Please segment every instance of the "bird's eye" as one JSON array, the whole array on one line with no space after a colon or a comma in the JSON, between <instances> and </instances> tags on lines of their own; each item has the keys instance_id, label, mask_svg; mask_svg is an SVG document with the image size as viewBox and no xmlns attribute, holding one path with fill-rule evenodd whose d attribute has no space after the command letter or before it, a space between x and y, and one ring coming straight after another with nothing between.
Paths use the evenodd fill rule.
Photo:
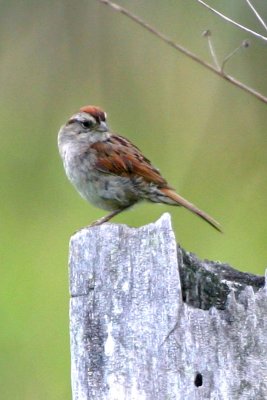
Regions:
<instances>
[{"instance_id":1,"label":"bird's eye","mask_svg":"<svg viewBox=\"0 0 267 400\"><path fill-rule=\"evenodd\" d=\"M88 129L92 128L93 124L93 121L89 120L87 120L82 122L81 123L82 127L86 129Z\"/></svg>"}]
</instances>

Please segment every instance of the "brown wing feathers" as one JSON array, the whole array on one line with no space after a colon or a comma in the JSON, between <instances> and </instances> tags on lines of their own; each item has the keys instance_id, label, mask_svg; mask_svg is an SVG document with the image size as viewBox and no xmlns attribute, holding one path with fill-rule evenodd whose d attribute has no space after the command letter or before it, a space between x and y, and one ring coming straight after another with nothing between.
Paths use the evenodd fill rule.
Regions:
<instances>
[{"instance_id":1,"label":"brown wing feathers","mask_svg":"<svg viewBox=\"0 0 267 400\"><path fill-rule=\"evenodd\" d=\"M125 138L111 136L106 142L98 142L91 145L91 148L97 152L97 157L96 168L101 171L112 174L123 176L135 175L141 177L148 182L155 183L163 194L173 200L176 204L184 207L203 219L216 229L221 232L220 224L210 216L182 197L169 187L167 181L163 178L158 170L152 166L149 160L144 157L138 148Z\"/></svg>"},{"instance_id":2,"label":"brown wing feathers","mask_svg":"<svg viewBox=\"0 0 267 400\"><path fill-rule=\"evenodd\" d=\"M152 182L161 187L166 187L168 186L166 181L160 174L158 170L151 165L150 161L143 156L138 148L124 138L111 136L111 138L104 142L98 142L91 145L91 148L97 152L97 159L96 168L104 172L123 176L136 175L141 177L148 182Z\"/></svg>"}]
</instances>

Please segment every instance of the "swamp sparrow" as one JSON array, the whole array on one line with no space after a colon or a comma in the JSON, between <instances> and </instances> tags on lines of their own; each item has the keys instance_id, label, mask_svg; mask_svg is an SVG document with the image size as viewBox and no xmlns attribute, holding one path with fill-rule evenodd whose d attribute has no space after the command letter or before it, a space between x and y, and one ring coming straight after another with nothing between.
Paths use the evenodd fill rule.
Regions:
<instances>
[{"instance_id":1,"label":"swamp sparrow","mask_svg":"<svg viewBox=\"0 0 267 400\"><path fill-rule=\"evenodd\" d=\"M127 139L110 131L107 125L105 112L95 106L84 106L75 114L69 120L60 130L58 136L58 145L60 154L62 158L66 174L81 196L94 205L102 209L111 211L108 215L96 221L91 225L99 225L110 220L111 218L142 200L146 200L157 203L164 203L177 206L183 206L203 219L215 228L220 231L220 225L210 216L183 198L174 191L160 173L142 153L138 148Z\"/></svg>"}]
</instances>

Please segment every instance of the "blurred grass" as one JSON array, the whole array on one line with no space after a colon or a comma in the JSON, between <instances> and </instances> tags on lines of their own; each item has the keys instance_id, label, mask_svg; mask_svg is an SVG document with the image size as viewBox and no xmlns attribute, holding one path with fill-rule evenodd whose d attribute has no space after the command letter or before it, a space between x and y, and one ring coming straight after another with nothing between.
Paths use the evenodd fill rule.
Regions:
<instances>
[{"instance_id":1,"label":"blurred grass","mask_svg":"<svg viewBox=\"0 0 267 400\"><path fill-rule=\"evenodd\" d=\"M161 171L178 192L208 212L222 223L225 233L220 235L185 210L157 205L143 204L116 218L116 222L137 226L153 221L167 210L171 212L177 239L186 249L195 252L201 257L228 262L240 269L263 274L267 258L266 249L267 217L266 213L267 177L266 106L247 94L224 82L168 47L120 15L92 1L73 2L69 1L25 2L1 1L0 30L0 87L1 133L0 160L1 182L1 291L0 298L2 321L0 337L0 378L1 396L6 399L70 399L70 371L68 325L68 278L67 269L68 241L71 233L105 213L82 201L67 181L58 155L56 140L58 128L83 104L98 104L108 111L111 128L135 142ZM207 28L212 30L214 43L220 60L247 36L206 11L194 2L125 1L122 4L204 58L210 60L206 41L200 35ZM266 47L260 42L252 38L252 46L231 60L225 69L239 79L267 94L266 68L267 64ZM257 23L243 3L222 1L222 11L258 30ZM267 20L267 7L261 4L262 16Z\"/></svg>"}]
</instances>

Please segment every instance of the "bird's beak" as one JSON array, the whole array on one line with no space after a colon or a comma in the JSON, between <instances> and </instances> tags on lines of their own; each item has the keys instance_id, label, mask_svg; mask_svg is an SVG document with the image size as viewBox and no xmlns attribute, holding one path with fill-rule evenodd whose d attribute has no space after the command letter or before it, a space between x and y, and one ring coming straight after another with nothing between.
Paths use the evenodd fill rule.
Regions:
<instances>
[{"instance_id":1,"label":"bird's beak","mask_svg":"<svg viewBox=\"0 0 267 400\"><path fill-rule=\"evenodd\" d=\"M106 122L102 121L101 120L99 127L98 126L98 131L103 132L109 131L108 130L108 128Z\"/></svg>"}]
</instances>

